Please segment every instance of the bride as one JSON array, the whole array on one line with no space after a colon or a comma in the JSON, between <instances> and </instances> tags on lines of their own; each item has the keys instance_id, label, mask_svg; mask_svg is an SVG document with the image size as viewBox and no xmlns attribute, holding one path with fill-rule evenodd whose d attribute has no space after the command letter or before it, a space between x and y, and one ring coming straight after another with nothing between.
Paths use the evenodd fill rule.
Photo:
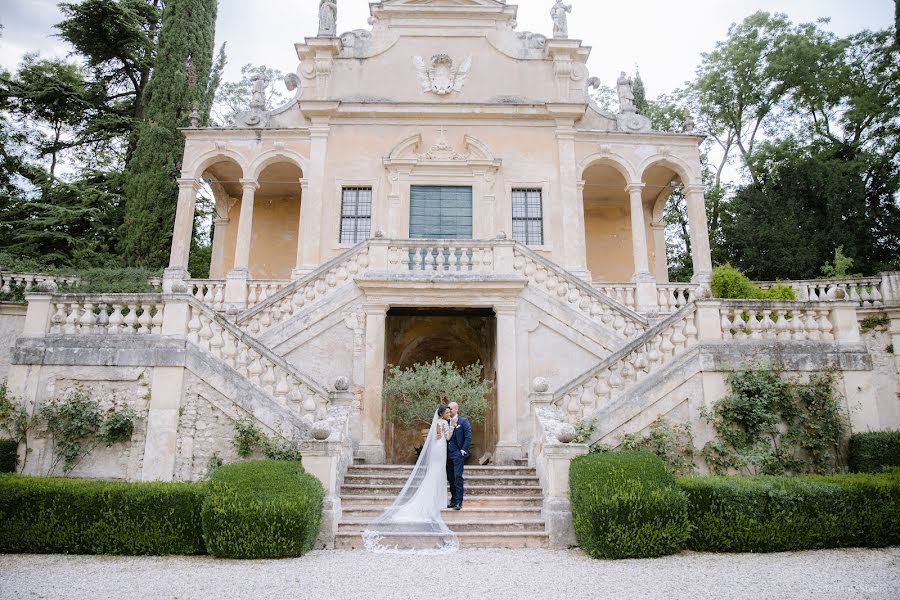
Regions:
<instances>
[{"instance_id":1,"label":"bride","mask_svg":"<svg viewBox=\"0 0 900 600\"><path fill-rule=\"evenodd\" d=\"M418 459L411 474L397 498L389 508L370 524L362 534L367 550L375 552L416 553L442 553L456 550L459 544L456 536L441 519L440 510L447 505L447 477L446 473L447 445L451 432L448 423L450 416L450 408L442 404L436 411Z\"/></svg>"}]
</instances>

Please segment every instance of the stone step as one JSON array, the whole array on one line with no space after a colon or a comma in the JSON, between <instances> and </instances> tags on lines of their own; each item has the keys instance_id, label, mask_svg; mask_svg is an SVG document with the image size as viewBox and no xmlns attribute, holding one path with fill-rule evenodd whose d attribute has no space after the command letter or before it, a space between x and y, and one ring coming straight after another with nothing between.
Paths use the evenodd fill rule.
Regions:
<instances>
[{"instance_id":1,"label":"stone step","mask_svg":"<svg viewBox=\"0 0 900 600\"><path fill-rule=\"evenodd\" d=\"M535 476L507 475L472 475L465 472L464 479L466 488L472 485L493 486L539 486L539 479ZM344 481L344 485L405 485L409 475L401 474L385 474L371 473L360 474L355 472L346 474Z\"/></svg>"},{"instance_id":2,"label":"stone step","mask_svg":"<svg viewBox=\"0 0 900 600\"><path fill-rule=\"evenodd\" d=\"M470 508L541 508L543 504L543 496L473 496L465 495L463 511ZM362 507L371 508L379 508L383 510L394 502L397 494L354 494L341 496L341 505L343 510Z\"/></svg>"},{"instance_id":3,"label":"stone step","mask_svg":"<svg viewBox=\"0 0 900 600\"><path fill-rule=\"evenodd\" d=\"M470 466L466 465L465 470L465 476L525 476L536 477L536 469L525 466L494 467ZM412 466L406 465L353 465L348 468L347 475L373 474L371 475L380 474L401 475L408 478L412 471Z\"/></svg>"},{"instance_id":4,"label":"stone step","mask_svg":"<svg viewBox=\"0 0 900 600\"><path fill-rule=\"evenodd\" d=\"M465 489L465 497L494 496L510 496L533 497L541 498L543 492L541 486L537 485L472 485L466 484ZM354 495L384 495L395 497L401 492L403 485L399 483L395 485L387 484L376 484L372 485L362 484L343 484L340 493L342 497Z\"/></svg>"},{"instance_id":5,"label":"stone step","mask_svg":"<svg viewBox=\"0 0 900 600\"><path fill-rule=\"evenodd\" d=\"M457 535L461 548L546 548L550 545L547 532L534 532L464 532ZM339 532L335 535L335 548L347 550L366 548L359 532ZM427 547L428 535L416 536L421 542L417 545L421 547ZM409 542L416 543L407 536L400 541L406 545L410 545Z\"/></svg>"},{"instance_id":6,"label":"stone step","mask_svg":"<svg viewBox=\"0 0 900 600\"><path fill-rule=\"evenodd\" d=\"M488 521L495 520L518 519L526 520L533 519L540 519L542 515L542 509L538 506L470 506L467 501L463 510L457 511L450 509L442 509L441 516L445 522L450 523L461 520L484 520ZM388 505L362 505L342 506L342 519L353 520L366 520L370 521L380 516Z\"/></svg>"},{"instance_id":7,"label":"stone step","mask_svg":"<svg viewBox=\"0 0 900 600\"><path fill-rule=\"evenodd\" d=\"M529 459L527 458L523 458L521 459L514 459L513 462L515 466L522 467L527 467L529 464Z\"/></svg>"},{"instance_id":8,"label":"stone step","mask_svg":"<svg viewBox=\"0 0 900 600\"><path fill-rule=\"evenodd\" d=\"M545 520L539 519L455 519L446 521L448 528L455 533L472 532L509 532L530 531L545 532ZM367 528L372 519L346 519L342 518L338 526L338 531L361 532ZM456 511L462 513L464 511Z\"/></svg>"}]
</instances>

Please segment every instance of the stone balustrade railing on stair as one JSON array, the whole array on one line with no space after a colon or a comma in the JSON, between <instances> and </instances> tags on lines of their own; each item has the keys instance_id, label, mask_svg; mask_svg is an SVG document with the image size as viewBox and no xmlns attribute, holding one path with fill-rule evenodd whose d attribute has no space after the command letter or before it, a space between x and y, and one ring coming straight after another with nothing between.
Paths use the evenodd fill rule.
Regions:
<instances>
[{"instance_id":1,"label":"stone balustrade railing on stair","mask_svg":"<svg viewBox=\"0 0 900 600\"><path fill-rule=\"evenodd\" d=\"M5 294L9 294L15 289L19 289L26 293L36 291L41 287L46 287L47 283L54 289L62 285L68 285L73 286L78 284L80 278L76 276L57 275L28 273L19 273L4 271L0 271L0 293Z\"/></svg>"},{"instance_id":2,"label":"stone balustrade railing on stair","mask_svg":"<svg viewBox=\"0 0 900 600\"><path fill-rule=\"evenodd\" d=\"M324 419L327 415L328 393L323 387L299 371L288 362L207 306L192 298L188 303L189 313L187 328L187 339L236 371L242 376L274 398L281 405L303 415L308 422Z\"/></svg>"},{"instance_id":3,"label":"stone balustrade railing on stair","mask_svg":"<svg viewBox=\"0 0 900 600\"><path fill-rule=\"evenodd\" d=\"M701 288L700 284L682 283L657 283L657 305L660 314L670 314L675 312L694 300ZM637 310L636 291L636 285L632 283L620 283L594 282L593 287L602 293L633 310Z\"/></svg>"},{"instance_id":4,"label":"stone balustrade railing on stair","mask_svg":"<svg viewBox=\"0 0 900 600\"><path fill-rule=\"evenodd\" d=\"M552 402L570 424L587 419L600 408L609 404L633 385L685 353L699 343L738 343L744 340L776 340L780 342L858 342L859 336L855 302L807 302L728 300L698 300L689 304L601 362L595 367L561 387L553 393Z\"/></svg>"},{"instance_id":5,"label":"stone balustrade railing on stair","mask_svg":"<svg viewBox=\"0 0 900 600\"><path fill-rule=\"evenodd\" d=\"M486 277L497 275L519 275L525 277L531 285L555 297L577 311L628 339L647 329L648 320L622 304L608 297L568 272L519 243L506 240L475 241L465 240L393 240L378 238L362 243L299 280L291 283L272 296L240 315L235 323L253 335L257 335L328 297L361 273L384 273L415 277L463 276Z\"/></svg>"},{"instance_id":6,"label":"stone balustrade railing on stair","mask_svg":"<svg viewBox=\"0 0 900 600\"><path fill-rule=\"evenodd\" d=\"M43 325L35 327L26 322L29 331L43 331L49 335L101 335L116 336L139 335L183 335L187 340L237 372L271 397L280 405L302 416L310 424L327 416L329 394L324 388L212 309L190 295L127 294L94 295L61 294L48 296L29 296L47 302L43 311L29 311L26 319L43 318ZM187 310L184 322L176 331L171 324L175 319L165 319L173 308L178 311Z\"/></svg>"},{"instance_id":7,"label":"stone balustrade railing on stair","mask_svg":"<svg viewBox=\"0 0 900 600\"><path fill-rule=\"evenodd\" d=\"M594 321L612 329L626 339L630 339L642 333L648 327L648 320L630 308L603 293L519 243L513 243L513 267L516 273L527 278L530 286L534 286L559 299Z\"/></svg>"},{"instance_id":8,"label":"stone balustrade railing on stair","mask_svg":"<svg viewBox=\"0 0 900 600\"><path fill-rule=\"evenodd\" d=\"M258 300L256 304L237 318L236 322L238 326L254 335L260 334L273 325L283 321L302 311L307 307L323 299L339 288L351 282L355 275L368 269L370 262L369 242L363 242L347 252L335 258L298 280L288 283L275 293L263 300Z\"/></svg>"}]
</instances>

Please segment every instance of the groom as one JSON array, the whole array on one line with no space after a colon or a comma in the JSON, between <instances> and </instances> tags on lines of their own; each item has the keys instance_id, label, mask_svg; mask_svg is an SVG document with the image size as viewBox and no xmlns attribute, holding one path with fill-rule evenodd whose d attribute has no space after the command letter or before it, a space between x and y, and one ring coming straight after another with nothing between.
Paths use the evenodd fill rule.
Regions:
<instances>
[{"instance_id":1,"label":"groom","mask_svg":"<svg viewBox=\"0 0 900 600\"><path fill-rule=\"evenodd\" d=\"M465 460L468 456L471 442L471 426L466 418L458 415L459 405L455 402L451 402L449 406L451 413L451 418L449 422L451 433L448 443L446 468L451 497L448 507L457 510L461 509L464 493L464 485L463 470Z\"/></svg>"}]
</instances>

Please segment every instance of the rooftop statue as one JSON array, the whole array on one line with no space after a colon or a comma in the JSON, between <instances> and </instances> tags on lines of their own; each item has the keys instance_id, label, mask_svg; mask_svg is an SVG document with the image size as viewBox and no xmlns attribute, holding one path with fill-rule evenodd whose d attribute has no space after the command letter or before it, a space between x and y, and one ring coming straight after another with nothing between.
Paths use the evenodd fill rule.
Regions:
<instances>
[{"instance_id":1,"label":"rooftop statue","mask_svg":"<svg viewBox=\"0 0 900 600\"><path fill-rule=\"evenodd\" d=\"M627 77L625 72L622 71L617 81L617 90L619 102L619 113L632 113L636 112L636 108L634 100L633 85L631 78Z\"/></svg>"},{"instance_id":2,"label":"rooftop statue","mask_svg":"<svg viewBox=\"0 0 900 600\"><path fill-rule=\"evenodd\" d=\"M568 38L567 13L572 13L572 5L565 5L562 0L556 0L556 4L551 9L551 15L554 24L553 29L553 38Z\"/></svg>"},{"instance_id":3,"label":"rooftop statue","mask_svg":"<svg viewBox=\"0 0 900 600\"><path fill-rule=\"evenodd\" d=\"M319 22L318 37L336 37L336 25L337 9L336 0L321 0L319 10Z\"/></svg>"}]
</instances>

